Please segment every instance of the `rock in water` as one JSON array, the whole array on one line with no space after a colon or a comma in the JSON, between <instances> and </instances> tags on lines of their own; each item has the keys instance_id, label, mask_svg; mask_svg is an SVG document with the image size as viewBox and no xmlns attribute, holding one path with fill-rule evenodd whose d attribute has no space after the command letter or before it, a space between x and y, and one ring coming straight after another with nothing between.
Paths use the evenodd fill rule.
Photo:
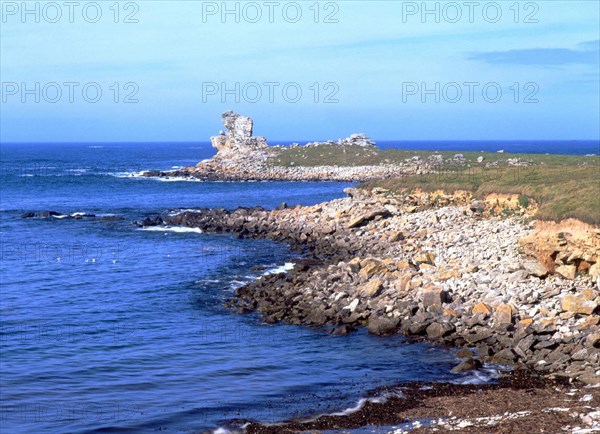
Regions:
<instances>
[{"instance_id":1,"label":"rock in water","mask_svg":"<svg viewBox=\"0 0 600 434\"><path fill-rule=\"evenodd\" d=\"M236 151L238 153L244 153L266 148L268 146L265 137L255 137L252 135L253 131L253 120L249 117L237 114L232 111L227 111L222 114L222 121L227 131L217 136L211 137L211 144L220 152Z\"/></svg>"}]
</instances>

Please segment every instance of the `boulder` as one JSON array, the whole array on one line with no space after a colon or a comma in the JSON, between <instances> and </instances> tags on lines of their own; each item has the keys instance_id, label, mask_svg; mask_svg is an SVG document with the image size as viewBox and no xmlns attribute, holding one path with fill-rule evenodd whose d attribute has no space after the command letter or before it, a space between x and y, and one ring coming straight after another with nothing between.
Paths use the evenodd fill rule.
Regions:
<instances>
[{"instance_id":1,"label":"boulder","mask_svg":"<svg viewBox=\"0 0 600 434\"><path fill-rule=\"evenodd\" d=\"M432 253L424 253L416 255L413 259L416 265L425 264L434 265L436 257L436 255Z\"/></svg>"},{"instance_id":2,"label":"boulder","mask_svg":"<svg viewBox=\"0 0 600 434\"><path fill-rule=\"evenodd\" d=\"M448 296L447 292L443 289L439 287L435 286L430 286L423 288L420 292L421 299L425 307L440 306L448 300Z\"/></svg>"},{"instance_id":3,"label":"boulder","mask_svg":"<svg viewBox=\"0 0 600 434\"><path fill-rule=\"evenodd\" d=\"M537 261L533 260L529 260L531 261L525 261L523 264L524 269L530 274L534 276L542 278L547 276L548 274L548 270Z\"/></svg>"},{"instance_id":4,"label":"boulder","mask_svg":"<svg viewBox=\"0 0 600 434\"><path fill-rule=\"evenodd\" d=\"M364 297L374 297L378 295L383 287L383 282L377 277L370 280L365 284L358 288L358 292Z\"/></svg>"},{"instance_id":5,"label":"boulder","mask_svg":"<svg viewBox=\"0 0 600 434\"><path fill-rule=\"evenodd\" d=\"M440 323L436 322L431 324L426 328L426 332L429 337L435 339L441 338L448 335L453 332L455 328L452 324L446 323Z\"/></svg>"},{"instance_id":6,"label":"boulder","mask_svg":"<svg viewBox=\"0 0 600 434\"><path fill-rule=\"evenodd\" d=\"M348 227L349 229L359 227L378 217L382 218L386 218L392 215L390 211L384 208L372 210L366 213L354 218L349 222Z\"/></svg>"},{"instance_id":7,"label":"boulder","mask_svg":"<svg viewBox=\"0 0 600 434\"><path fill-rule=\"evenodd\" d=\"M490 315L491 311L491 310L487 305L482 302L478 302L473 308L471 312L473 316L474 315L481 314L485 316L486 316Z\"/></svg>"},{"instance_id":8,"label":"boulder","mask_svg":"<svg viewBox=\"0 0 600 434\"><path fill-rule=\"evenodd\" d=\"M495 309L494 316L494 320L496 325L505 324L512 324L513 320L513 316L516 312L516 309L512 305L508 304L501 304Z\"/></svg>"},{"instance_id":9,"label":"boulder","mask_svg":"<svg viewBox=\"0 0 600 434\"><path fill-rule=\"evenodd\" d=\"M557 267L555 271L562 276L567 279L571 280L575 278L577 267L573 265L562 265L558 267Z\"/></svg>"},{"instance_id":10,"label":"boulder","mask_svg":"<svg viewBox=\"0 0 600 434\"><path fill-rule=\"evenodd\" d=\"M572 295L570 294L563 297L561 306L563 311L581 314L590 315L595 311L599 304L592 300L588 300L584 295Z\"/></svg>"},{"instance_id":11,"label":"boulder","mask_svg":"<svg viewBox=\"0 0 600 434\"><path fill-rule=\"evenodd\" d=\"M390 317L379 315L370 315L367 325L367 329L370 333L378 335L387 335L394 334L397 330L400 320L399 318Z\"/></svg>"},{"instance_id":12,"label":"boulder","mask_svg":"<svg viewBox=\"0 0 600 434\"><path fill-rule=\"evenodd\" d=\"M470 358L468 359L463 361L452 369L451 372L456 374L465 372L481 368L482 367L482 363L478 359Z\"/></svg>"}]
</instances>

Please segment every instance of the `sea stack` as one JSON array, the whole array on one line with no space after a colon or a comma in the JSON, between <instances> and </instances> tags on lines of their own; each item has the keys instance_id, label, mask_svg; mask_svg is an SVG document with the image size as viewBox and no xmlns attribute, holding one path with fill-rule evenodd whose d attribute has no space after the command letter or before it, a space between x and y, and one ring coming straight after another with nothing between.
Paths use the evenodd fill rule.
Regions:
<instances>
[{"instance_id":1,"label":"sea stack","mask_svg":"<svg viewBox=\"0 0 600 434\"><path fill-rule=\"evenodd\" d=\"M211 137L211 143L213 147L217 149L219 154L229 154L233 152L237 154L243 153L243 154L267 148L268 146L265 137L253 137L253 120L249 117L234 113L233 111L227 111L222 114L222 122L227 132L221 131L219 135Z\"/></svg>"}]
</instances>

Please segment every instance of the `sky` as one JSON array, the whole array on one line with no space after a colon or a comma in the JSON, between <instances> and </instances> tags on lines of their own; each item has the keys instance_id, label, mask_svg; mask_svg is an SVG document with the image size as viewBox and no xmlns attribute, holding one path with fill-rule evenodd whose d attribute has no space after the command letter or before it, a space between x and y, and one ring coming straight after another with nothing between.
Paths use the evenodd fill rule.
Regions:
<instances>
[{"instance_id":1,"label":"sky","mask_svg":"<svg viewBox=\"0 0 600 434\"><path fill-rule=\"evenodd\" d=\"M406 1L302 1L210 2L193 0L116 2L112 0L92 2L19 2L1 1L0 58L1 103L0 134L1 142L109 142L206 141L221 130L220 113L230 109L254 118L256 135L266 136L269 141L299 141L337 139L360 131L377 140L600 140L600 27L600 1L576 1L418 2Z\"/></svg>"}]
</instances>

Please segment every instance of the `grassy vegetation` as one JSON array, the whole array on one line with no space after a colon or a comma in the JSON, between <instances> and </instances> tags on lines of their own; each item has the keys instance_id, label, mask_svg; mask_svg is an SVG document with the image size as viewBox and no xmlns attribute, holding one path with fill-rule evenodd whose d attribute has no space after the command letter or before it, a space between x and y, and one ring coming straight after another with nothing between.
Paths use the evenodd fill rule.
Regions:
<instances>
[{"instance_id":1,"label":"grassy vegetation","mask_svg":"<svg viewBox=\"0 0 600 434\"><path fill-rule=\"evenodd\" d=\"M555 155L466 152L447 151L439 152L390 149L366 148L355 146L349 146L344 148L334 145L322 145L317 147L308 147L286 148L278 151L277 155L268 160L269 164L276 166L302 166L311 167L323 165L343 166L374 165L402 163L406 160L416 156L423 158L436 154L440 154L446 159L451 158L458 153L462 154L468 163L475 164L478 157L483 156L485 162L497 161L501 164L507 160L517 158L534 163L552 165L578 164L590 161L591 157Z\"/></svg>"},{"instance_id":2,"label":"grassy vegetation","mask_svg":"<svg viewBox=\"0 0 600 434\"><path fill-rule=\"evenodd\" d=\"M558 221L568 218L575 218L591 224L600 224L600 167L598 158L588 158L587 164L540 165L527 167L506 167L495 170L471 169L459 171L441 171L425 175L407 176L391 179L366 182L361 184L361 188L383 187L394 193L419 189L426 191L442 190L448 193L458 190L471 191L476 198L482 198L492 193L518 194L520 206L527 207L531 198L538 204L537 219Z\"/></svg>"},{"instance_id":3,"label":"grassy vegetation","mask_svg":"<svg viewBox=\"0 0 600 434\"><path fill-rule=\"evenodd\" d=\"M269 164L283 166L313 166L326 165L347 166L401 163L415 156L425 158L434 154L440 154L446 159L452 158L456 153L461 153L466 160L465 164L447 162L436 168L435 173L405 177L400 173L398 178L366 182L360 185L364 188L382 187L395 192L419 189L426 191L444 190L448 193L458 190L470 190L477 199L492 193L518 194L520 205L526 207L532 198L538 205L537 219L559 221L566 218L575 218L591 224L600 224L600 157L560 155L491 153L473 152L441 152L351 147L344 149L334 145L323 145L318 147L286 149L281 150L270 160ZM533 166L510 166L506 160L516 158L526 161ZM484 163L497 162L496 166L490 168L476 162L479 156L484 157Z\"/></svg>"}]
</instances>

